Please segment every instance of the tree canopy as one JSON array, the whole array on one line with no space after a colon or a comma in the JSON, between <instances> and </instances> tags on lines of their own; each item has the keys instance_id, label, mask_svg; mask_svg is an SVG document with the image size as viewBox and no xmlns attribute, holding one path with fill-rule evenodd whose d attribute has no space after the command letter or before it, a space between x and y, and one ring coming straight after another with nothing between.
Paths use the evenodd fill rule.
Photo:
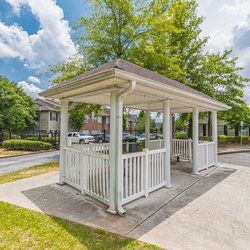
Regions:
<instances>
[{"instance_id":1,"label":"tree canopy","mask_svg":"<svg viewBox=\"0 0 250 250\"><path fill-rule=\"evenodd\" d=\"M140 111L138 118L138 120L136 126L136 132L137 130L140 134L141 133L145 132L146 116L146 112L144 111ZM157 132L156 124L154 118L153 120L151 116L150 118L150 132L152 133Z\"/></svg>"},{"instance_id":2,"label":"tree canopy","mask_svg":"<svg viewBox=\"0 0 250 250\"><path fill-rule=\"evenodd\" d=\"M207 37L202 37L200 25L202 24L204 18L197 14L197 4L196 0L148 0L144 1L126 0L89 0L87 2L92 9L89 15L81 17L78 24L74 25L80 34L76 39L76 42L79 49L78 54L66 61L51 67L51 73L60 75L54 80L57 82L73 77L89 69L118 58L122 58L156 72L186 84L220 101L224 102L233 108L228 111L219 113L219 117L227 121L233 125L238 124L240 120L247 120L249 116L246 104L243 100L243 94L245 83L250 81L241 75L241 69L237 65L237 58L233 57L230 51L225 51L217 54L206 51Z\"/></svg>"},{"instance_id":3,"label":"tree canopy","mask_svg":"<svg viewBox=\"0 0 250 250\"><path fill-rule=\"evenodd\" d=\"M1 137L3 137L3 130L7 130L11 132L16 132L20 131L24 129L35 122L36 112L36 105L31 97L27 95L24 91L15 84L10 82L6 77L0 76L0 90L1 88L0 95L0 127Z\"/></svg>"}]
</instances>

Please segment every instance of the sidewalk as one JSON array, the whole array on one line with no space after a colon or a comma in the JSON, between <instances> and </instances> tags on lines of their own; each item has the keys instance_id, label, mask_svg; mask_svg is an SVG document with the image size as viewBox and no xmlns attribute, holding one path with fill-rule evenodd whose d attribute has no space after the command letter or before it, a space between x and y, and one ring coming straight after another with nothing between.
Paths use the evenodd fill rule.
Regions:
<instances>
[{"instance_id":1,"label":"sidewalk","mask_svg":"<svg viewBox=\"0 0 250 250\"><path fill-rule=\"evenodd\" d=\"M250 152L250 145L241 145L243 146L239 145L232 144L230 145L219 145L218 148L218 153L219 155L224 154L237 153L246 152Z\"/></svg>"}]
</instances>

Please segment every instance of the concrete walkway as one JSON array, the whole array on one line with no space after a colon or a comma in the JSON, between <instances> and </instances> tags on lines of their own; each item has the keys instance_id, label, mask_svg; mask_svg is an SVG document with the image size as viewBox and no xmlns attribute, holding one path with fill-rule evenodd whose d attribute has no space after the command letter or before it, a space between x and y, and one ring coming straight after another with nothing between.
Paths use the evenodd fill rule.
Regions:
<instances>
[{"instance_id":1,"label":"concrete walkway","mask_svg":"<svg viewBox=\"0 0 250 250\"><path fill-rule=\"evenodd\" d=\"M191 169L189 165L175 163L172 170L173 188L169 189L164 188L151 194L148 199L142 198L125 206L127 213L125 217L113 216L104 211L107 207L89 197L80 195L78 191L66 185L62 186L57 186L58 174L52 173L6 184L0 185L0 200L8 202L49 214L54 215L87 225L139 239L169 249L248 249L250 242L250 186L249 182L250 176L250 168L223 164L218 168L212 168L207 171L203 171L200 176L190 175Z\"/></svg>"},{"instance_id":2,"label":"concrete walkway","mask_svg":"<svg viewBox=\"0 0 250 250\"><path fill-rule=\"evenodd\" d=\"M59 151L51 151L53 152L48 152L37 154L33 154L20 156L5 158L0 159L0 175L6 174L12 172L18 171L19 170L37 165L43 164L51 161L58 160L59 158Z\"/></svg>"}]
</instances>

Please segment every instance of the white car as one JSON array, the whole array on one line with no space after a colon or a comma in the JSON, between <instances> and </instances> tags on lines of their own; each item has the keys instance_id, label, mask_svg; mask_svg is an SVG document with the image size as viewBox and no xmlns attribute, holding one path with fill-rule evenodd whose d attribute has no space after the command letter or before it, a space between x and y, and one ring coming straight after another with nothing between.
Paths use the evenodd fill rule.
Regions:
<instances>
[{"instance_id":1,"label":"white car","mask_svg":"<svg viewBox=\"0 0 250 250\"><path fill-rule=\"evenodd\" d=\"M70 132L67 134L67 138L70 139L72 144L74 143L85 144L94 143L95 141L94 137L92 136L90 136L82 132Z\"/></svg>"}]
</instances>

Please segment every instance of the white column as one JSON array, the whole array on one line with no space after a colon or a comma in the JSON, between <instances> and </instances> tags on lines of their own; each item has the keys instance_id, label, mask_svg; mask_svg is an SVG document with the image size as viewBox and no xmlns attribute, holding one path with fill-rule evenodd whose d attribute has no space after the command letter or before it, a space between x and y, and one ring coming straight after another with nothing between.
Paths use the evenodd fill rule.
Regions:
<instances>
[{"instance_id":1,"label":"white column","mask_svg":"<svg viewBox=\"0 0 250 250\"><path fill-rule=\"evenodd\" d=\"M145 148L149 149L150 132L150 112L148 109L146 112L145 130Z\"/></svg>"},{"instance_id":2,"label":"white column","mask_svg":"<svg viewBox=\"0 0 250 250\"><path fill-rule=\"evenodd\" d=\"M110 188L109 207L107 211L111 213L116 214L117 213L116 208L116 200L115 196L116 188L116 156L115 158L116 150L116 114L117 104L116 106L117 98L117 91L112 91L110 94L110 103L111 107L110 114L110 143L109 147L110 163Z\"/></svg>"},{"instance_id":3,"label":"white column","mask_svg":"<svg viewBox=\"0 0 250 250\"><path fill-rule=\"evenodd\" d=\"M118 214L121 215L125 213L125 211L122 207L122 199L123 171L123 162L122 157L123 137L123 97L119 95L117 97L117 104L116 113L117 111L116 120L116 155L115 153L116 161L116 206Z\"/></svg>"},{"instance_id":4,"label":"white column","mask_svg":"<svg viewBox=\"0 0 250 250\"><path fill-rule=\"evenodd\" d=\"M193 172L194 174L198 174L198 168L199 152L199 109L200 108L197 107L193 108L193 123L192 121L193 127L192 131L193 135Z\"/></svg>"},{"instance_id":5,"label":"white column","mask_svg":"<svg viewBox=\"0 0 250 250\"><path fill-rule=\"evenodd\" d=\"M59 180L59 184L63 185L62 184L64 183L65 173L65 153L64 149L67 145L67 141L68 125L68 102L66 101L62 101L61 104L61 116L60 135L60 161Z\"/></svg>"},{"instance_id":6,"label":"white column","mask_svg":"<svg viewBox=\"0 0 250 250\"><path fill-rule=\"evenodd\" d=\"M170 104L170 100L167 100L163 102L163 145L166 150L165 157L164 165L165 169L165 173L166 187L169 188L171 187L171 155L170 157L171 149L171 119Z\"/></svg>"},{"instance_id":7,"label":"white column","mask_svg":"<svg viewBox=\"0 0 250 250\"><path fill-rule=\"evenodd\" d=\"M217 150L218 150L217 146L218 148L218 143L217 128L217 113L216 111L212 111L212 139L215 143L214 156L215 162L215 166L218 166L218 155Z\"/></svg>"}]
</instances>

